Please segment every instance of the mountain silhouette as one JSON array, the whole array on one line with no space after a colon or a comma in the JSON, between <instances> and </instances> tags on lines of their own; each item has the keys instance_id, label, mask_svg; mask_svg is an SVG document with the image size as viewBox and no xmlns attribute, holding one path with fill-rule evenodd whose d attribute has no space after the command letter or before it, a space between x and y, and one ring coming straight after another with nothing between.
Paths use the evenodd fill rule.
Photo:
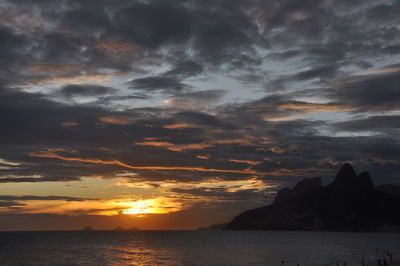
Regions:
<instances>
[{"instance_id":1,"label":"mountain silhouette","mask_svg":"<svg viewBox=\"0 0 400 266\"><path fill-rule=\"evenodd\" d=\"M400 226L400 197L396 196L400 189L394 185L375 188L367 171L357 175L352 166L346 162L341 168L337 174L333 183L327 186L322 186L319 178L306 179L300 182L292 189L284 189L278 192L277 196L273 203L264 207L246 211L236 217L223 228L230 230L318 230L341 231L373 231L384 225Z\"/></svg>"},{"instance_id":2,"label":"mountain silhouette","mask_svg":"<svg viewBox=\"0 0 400 266\"><path fill-rule=\"evenodd\" d=\"M400 187L394 185L388 184L387 185L383 185L376 187L378 189L382 191L392 195L396 197L400 198Z\"/></svg>"},{"instance_id":3,"label":"mountain silhouette","mask_svg":"<svg viewBox=\"0 0 400 266\"><path fill-rule=\"evenodd\" d=\"M281 202L283 202L291 199L306 192L313 190L318 189L322 187L321 180L321 178L312 178L308 179L305 179L296 184L294 188L293 189L285 188L279 191L273 203L274 204Z\"/></svg>"}]
</instances>

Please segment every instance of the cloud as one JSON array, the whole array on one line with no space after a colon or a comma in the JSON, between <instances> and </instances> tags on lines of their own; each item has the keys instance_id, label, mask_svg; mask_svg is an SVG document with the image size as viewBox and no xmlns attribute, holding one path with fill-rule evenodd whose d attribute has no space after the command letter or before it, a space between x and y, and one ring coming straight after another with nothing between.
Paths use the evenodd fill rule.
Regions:
<instances>
[{"instance_id":1,"label":"cloud","mask_svg":"<svg viewBox=\"0 0 400 266\"><path fill-rule=\"evenodd\" d=\"M107 161L99 159L93 158L66 157L52 152L34 152L29 155L33 157L46 158L52 158L67 161L72 161L88 163L99 164L112 165L116 165L125 168L137 170L167 170L190 171L208 172L212 172L219 173L217 172L226 173L235 173L249 175L264 174L258 172L251 169L235 170L237 169L211 169L200 167L194 167L172 166L143 166L131 165L127 163L122 162L118 160Z\"/></svg>"},{"instance_id":2,"label":"cloud","mask_svg":"<svg viewBox=\"0 0 400 266\"><path fill-rule=\"evenodd\" d=\"M165 44L178 43L188 40L191 31L193 16L190 11L183 6L169 0L167 1L152 1L145 3L135 3L117 10L113 17L113 23L117 32L136 43L150 48L157 48L161 45Z\"/></svg>"},{"instance_id":3,"label":"cloud","mask_svg":"<svg viewBox=\"0 0 400 266\"><path fill-rule=\"evenodd\" d=\"M225 91L221 90L207 90L205 91L201 91L181 93L174 95L173 99L168 99L164 101L169 107L177 109L189 110L193 109L196 110L203 109L207 107L211 107L214 104L218 102L223 95L224 95Z\"/></svg>"},{"instance_id":4,"label":"cloud","mask_svg":"<svg viewBox=\"0 0 400 266\"><path fill-rule=\"evenodd\" d=\"M174 77L159 76L156 76L152 77L147 77L143 78L135 79L129 82L131 88L136 90L149 91L157 91L157 90L161 91L170 92L168 93L180 91L185 89L190 88L190 86L181 82L180 80Z\"/></svg>"},{"instance_id":5,"label":"cloud","mask_svg":"<svg viewBox=\"0 0 400 266\"><path fill-rule=\"evenodd\" d=\"M388 134L395 134L399 130L398 126L400 122L400 116L394 115L378 115L374 116L370 116L365 118L352 120L343 122L339 122L334 125L337 129L347 131L351 131L355 132L359 131L372 132Z\"/></svg>"},{"instance_id":6,"label":"cloud","mask_svg":"<svg viewBox=\"0 0 400 266\"><path fill-rule=\"evenodd\" d=\"M0 195L0 201L70 201L78 201L95 200L97 199L93 199L83 198L64 196L40 196L26 195L22 196L4 195Z\"/></svg>"},{"instance_id":7,"label":"cloud","mask_svg":"<svg viewBox=\"0 0 400 266\"><path fill-rule=\"evenodd\" d=\"M62 126L67 128L71 128L79 126L80 125L76 122L70 121L66 121L61 123Z\"/></svg>"},{"instance_id":8,"label":"cloud","mask_svg":"<svg viewBox=\"0 0 400 266\"><path fill-rule=\"evenodd\" d=\"M103 116L105 117L100 117L99 120L100 121L107 124L120 125L127 125L135 122L135 118L131 117L119 116Z\"/></svg>"},{"instance_id":9,"label":"cloud","mask_svg":"<svg viewBox=\"0 0 400 266\"><path fill-rule=\"evenodd\" d=\"M0 13L0 145L0 182L5 186L63 185L68 182L79 183L89 176L99 182L124 177L127 181L158 184L160 188L168 181L176 184L173 191L162 191L179 199L196 198L224 212L205 211L207 217L231 218L224 216L228 209L233 216L241 208L264 204L263 191L257 189L270 182L277 185L266 189L267 195L273 195L278 188L292 185L302 178L320 176L328 183L340 164L350 160L357 169L369 169L376 184L391 183L398 184L400 147L398 133L399 87L399 67L396 57L400 52L398 41L399 32L398 1L319 1L305 0L260 1L228 0L180 1L164 0L130 1L21 0L6 2ZM25 201L15 198L3 199L2 204L16 211L26 208ZM248 182L256 175L260 180L259 187L233 188L232 182ZM202 207L192 203L188 211L194 218ZM92 211L117 212L115 208L92 207ZM219 179L218 186L204 183L212 179Z\"/></svg>"},{"instance_id":10,"label":"cloud","mask_svg":"<svg viewBox=\"0 0 400 266\"><path fill-rule=\"evenodd\" d=\"M87 84L89 85L69 85L65 86L58 91L59 94L67 98L77 97L98 96L102 95L109 94L115 91L115 89L109 87L105 87L96 85L91 85Z\"/></svg>"},{"instance_id":11,"label":"cloud","mask_svg":"<svg viewBox=\"0 0 400 266\"><path fill-rule=\"evenodd\" d=\"M106 32L112 30L113 27L110 19L103 8L84 8L68 10L62 14L62 16L59 27L65 30L69 30L74 32L78 34L90 34L94 32Z\"/></svg>"},{"instance_id":12,"label":"cloud","mask_svg":"<svg viewBox=\"0 0 400 266\"><path fill-rule=\"evenodd\" d=\"M376 111L395 110L400 107L398 103L400 99L399 87L400 71L387 72L389 73L354 76L349 78L340 84L338 88L330 91L333 98L339 103L356 108L360 111Z\"/></svg>"},{"instance_id":13,"label":"cloud","mask_svg":"<svg viewBox=\"0 0 400 266\"><path fill-rule=\"evenodd\" d=\"M192 124L182 123L174 123L176 124L165 125L164 128L171 129L186 129L197 128L197 126Z\"/></svg>"},{"instance_id":14,"label":"cloud","mask_svg":"<svg viewBox=\"0 0 400 266\"><path fill-rule=\"evenodd\" d=\"M21 164L17 162L13 162L0 158L0 164L2 164L12 166L16 166L21 165Z\"/></svg>"}]
</instances>

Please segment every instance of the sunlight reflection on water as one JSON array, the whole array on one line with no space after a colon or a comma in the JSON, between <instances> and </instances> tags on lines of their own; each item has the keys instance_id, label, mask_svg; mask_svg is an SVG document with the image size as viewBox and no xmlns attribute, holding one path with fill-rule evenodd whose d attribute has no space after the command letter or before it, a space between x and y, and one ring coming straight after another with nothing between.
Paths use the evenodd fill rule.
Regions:
<instances>
[{"instance_id":1,"label":"sunlight reflection on water","mask_svg":"<svg viewBox=\"0 0 400 266\"><path fill-rule=\"evenodd\" d=\"M135 231L131 232L99 231L88 232L70 231L66 232L0 232L0 265L172 265L282 265L280 260L286 260L285 265L317 266L332 265L338 260L345 260L348 266L359 265L362 257L366 256L370 259L380 256L387 250L394 252L400 247L400 234L304 232L290 232L198 231Z\"/></svg>"}]
</instances>

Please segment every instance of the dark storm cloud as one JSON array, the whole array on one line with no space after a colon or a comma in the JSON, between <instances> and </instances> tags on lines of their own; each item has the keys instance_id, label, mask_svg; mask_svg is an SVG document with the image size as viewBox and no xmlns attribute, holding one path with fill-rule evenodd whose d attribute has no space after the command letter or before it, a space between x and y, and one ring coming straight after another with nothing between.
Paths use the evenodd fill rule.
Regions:
<instances>
[{"instance_id":1,"label":"dark storm cloud","mask_svg":"<svg viewBox=\"0 0 400 266\"><path fill-rule=\"evenodd\" d=\"M93 200L95 199L79 198L75 197L59 196L29 196L31 195L18 196L4 195L0 195L0 201L36 201L49 200L72 201L80 201Z\"/></svg>"},{"instance_id":2,"label":"dark storm cloud","mask_svg":"<svg viewBox=\"0 0 400 266\"><path fill-rule=\"evenodd\" d=\"M130 6L121 8L114 14L113 19L116 31L120 34L143 46L151 48L157 48L161 45L166 44L180 43L186 41L190 36L193 23L193 15L190 11L180 4L181 2L166 0L168 1L162 1L138 2Z\"/></svg>"},{"instance_id":3,"label":"dark storm cloud","mask_svg":"<svg viewBox=\"0 0 400 266\"><path fill-rule=\"evenodd\" d=\"M360 119L354 119L354 120L337 123L335 125L338 129L348 131L365 131L383 133L390 134L394 134L399 131L400 120L400 116L394 115L382 115L378 116L371 116L366 118Z\"/></svg>"},{"instance_id":4,"label":"dark storm cloud","mask_svg":"<svg viewBox=\"0 0 400 266\"><path fill-rule=\"evenodd\" d=\"M172 192L183 194L191 195L197 197L206 197L213 198L219 200L229 200L233 201L244 200L254 200L258 198L264 198L264 193L259 191L256 189L250 189L240 190L235 192L231 192L226 188L205 188L199 187L201 188L176 188L169 190Z\"/></svg>"},{"instance_id":5,"label":"dark storm cloud","mask_svg":"<svg viewBox=\"0 0 400 266\"><path fill-rule=\"evenodd\" d=\"M21 44L23 40L18 36L13 33L12 30L8 29L4 27L0 27L0 63L3 65L10 62L9 60L16 60L17 58L18 53L18 49Z\"/></svg>"},{"instance_id":6,"label":"dark storm cloud","mask_svg":"<svg viewBox=\"0 0 400 266\"><path fill-rule=\"evenodd\" d=\"M177 96L182 99L197 99L207 101L215 101L219 99L223 95L225 91L223 90L205 90L203 91L198 91L185 93L179 94Z\"/></svg>"},{"instance_id":7,"label":"dark storm cloud","mask_svg":"<svg viewBox=\"0 0 400 266\"><path fill-rule=\"evenodd\" d=\"M34 182L79 180L81 176L88 176L98 174L106 176L125 169L121 166L92 164L88 162L73 161L65 162L56 158L40 158L30 155L53 148L57 150L47 152L75 158L95 158L107 161L118 159L126 163L136 165L175 166L195 167L200 162L207 168L239 169L243 166L230 163L224 164L213 161L205 162L199 159L189 160L187 153L191 154L190 157L197 158L190 150L186 153L168 151L162 148L139 146L129 148L126 143L133 143L142 141L146 138L152 137L161 138L176 145L195 144L208 141L204 130L198 128L181 130L164 129L165 125L181 122L190 122L196 125L204 125L216 127L226 127L225 123L214 116L193 112L180 112L168 120L160 119L156 116L135 121L129 119L137 117L138 113L118 112L108 111L98 107L64 105L47 100L44 95L3 90L0 105L2 121L6 127L1 133L2 151L0 158L20 162L20 165L0 170L1 174L0 182ZM181 172L176 179L185 178L185 173ZM98 150L101 148L108 148L111 150ZM79 152L73 150L78 146ZM202 173L203 179L208 177ZM205 142L206 147L211 146Z\"/></svg>"},{"instance_id":8,"label":"dark storm cloud","mask_svg":"<svg viewBox=\"0 0 400 266\"><path fill-rule=\"evenodd\" d=\"M146 77L132 80L129 83L132 89L140 90L145 91L158 91L156 90L164 91L170 93L183 90L189 88L190 88L190 86L181 82L178 78L174 77L164 76L154 76L152 77Z\"/></svg>"},{"instance_id":9,"label":"dark storm cloud","mask_svg":"<svg viewBox=\"0 0 400 266\"><path fill-rule=\"evenodd\" d=\"M78 34L90 34L94 32L106 32L111 31L113 27L109 18L105 11L107 11L100 5L96 4L90 7L69 10L62 14L62 18L59 27L62 29L69 30L73 31Z\"/></svg>"},{"instance_id":10,"label":"dark storm cloud","mask_svg":"<svg viewBox=\"0 0 400 266\"><path fill-rule=\"evenodd\" d=\"M194 40L194 48L198 51L199 59L216 64L230 62L239 66L242 61L246 62L259 63L256 59L257 54L253 47L254 42L258 42L257 35L257 29L250 17L245 14L244 7L240 5L238 1L231 4L225 1L218 1L210 5L221 11L217 13L211 13L209 7L201 6L199 12L201 19L196 30Z\"/></svg>"},{"instance_id":11,"label":"dark storm cloud","mask_svg":"<svg viewBox=\"0 0 400 266\"><path fill-rule=\"evenodd\" d=\"M73 34L69 32L52 32L43 36L43 39L39 42L38 52L43 52L42 59L48 61L64 63L75 63L80 62L82 58L87 58L91 51L82 49L86 45L94 46L91 43L93 40L89 38L82 38Z\"/></svg>"},{"instance_id":12,"label":"dark storm cloud","mask_svg":"<svg viewBox=\"0 0 400 266\"><path fill-rule=\"evenodd\" d=\"M400 71L393 71L387 73L365 74L367 75L354 76L344 80L342 84L337 88L331 90L331 97L341 104L356 108L359 111L379 111L392 110L400 108L400 84L399 86L400 78Z\"/></svg>"},{"instance_id":13,"label":"dark storm cloud","mask_svg":"<svg viewBox=\"0 0 400 266\"><path fill-rule=\"evenodd\" d=\"M25 206L27 205L22 203L16 202L11 200L11 201L4 200L0 200L0 207L14 208L16 207Z\"/></svg>"},{"instance_id":14,"label":"dark storm cloud","mask_svg":"<svg viewBox=\"0 0 400 266\"><path fill-rule=\"evenodd\" d=\"M287 50L289 51L273 53L269 55L268 54L268 58L274 59L277 60L285 60L290 59L297 56L302 55L302 50Z\"/></svg>"},{"instance_id":15,"label":"dark storm cloud","mask_svg":"<svg viewBox=\"0 0 400 266\"><path fill-rule=\"evenodd\" d=\"M0 132L1 138L0 142L4 144L19 143L37 143L37 141L47 139L49 144L54 141L57 142L62 142L66 141L65 136L71 140L79 138L85 135L84 131L76 132L72 131L68 132L61 125L62 122L71 121L81 124L87 129L94 129L97 117L103 116L106 112L100 108L94 107L84 107L86 106L76 107L60 104L47 100L42 94L34 94L8 90L0 90L0 116L5 129Z\"/></svg>"},{"instance_id":16,"label":"dark storm cloud","mask_svg":"<svg viewBox=\"0 0 400 266\"><path fill-rule=\"evenodd\" d=\"M0 183L26 183L47 182L63 182L76 181L80 180L80 179L70 175L68 176L62 176L59 174L58 176L52 177L42 177L38 178L32 177L21 177L17 178L13 177L9 178L5 177L6 178L0 178ZM44 168L48 167L46 165L39 171L42 172L46 171ZM31 171L31 169L27 170L25 170L24 173ZM13 173L15 172L14 170Z\"/></svg>"},{"instance_id":17,"label":"dark storm cloud","mask_svg":"<svg viewBox=\"0 0 400 266\"><path fill-rule=\"evenodd\" d=\"M59 94L65 97L69 98L77 96L99 96L107 94L109 94L115 91L113 88L87 84L88 85L69 85L65 86L58 91Z\"/></svg>"},{"instance_id":18,"label":"dark storm cloud","mask_svg":"<svg viewBox=\"0 0 400 266\"><path fill-rule=\"evenodd\" d=\"M190 92L176 93L172 99L168 101L168 105L173 108L180 109L197 109L203 106L208 106L219 101L226 91L222 90L204 90L202 91L196 91Z\"/></svg>"},{"instance_id":19,"label":"dark storm cloud","mask_svg":"<svg viewBox=\"0 0 400 266\"><path fill-rule=\"evenodd\" d=\"M173 62L173 69L169 70L166 74L168 76L188 77L195 76L203 72L204 68L201 64L192 60L188 59L184 59L184 60L179 59ZM178 57L182 56L183 58L186 56L181 54L183 53L178 53L173 57L177 56Z\"/></svg>"},{"instance_id":20,"label":"dark storm cloud","mask_svg":"<svg viewBox=\"0 0 400 266\"><path fill-rule=\"evenodd\" d=\"M178 113L177 112L176 117L179 121L190 122L194 122L195 124L208 126L226 128L228 129L236 127L234 125L230 123L225 121L217 116L205 113L193 111L183 111Z\"/></svg>"},{"instance_id":21,"label":"dark storm cloud","mask_svg":"<svg viewBox=\"0 0 400 266\"><path fill-rule=\"evenodd\" d=\"M18 72L20 67L25 64L31 57L30 53L25 49L28 43L28 39L23 36L15 34L12 29L7 28L0 25L0 86L8 83L14 81L14 79L20 78L21 76Z\"/></svg>"},{"instance_id":22,"label":"dark storm cloud","mask_svg":"<svg viewBox=\"0 0 400 266\"><path fill-rule=\"evenodd\" d=\"M230 64L230 70L256 71L252 68L260 66L262 59L255 47L268 47L266 39L273 39L274 48L293 46L293 38L301 37L301 44L295 49L290 49L286 52L280 52L282 58L290 58L296 56L303 59L309 69L298 73L294 79L303 80L315 77L332 76L338 68L338 61L354 57L352 53L372 51L378 47L393 47L394 41L386 42L395 32L390 33L389 25L382 30L382 35L370 42L370 46L361 45L366 38L371 39L368 22L365 28L365 37L359 34L362 15L355 17L347 14L343 8L353 8L361 2L347 3L341 1L334 6L326 0L316 4L312 1L296 1L290 0L277 2L241 1L212 1L200 4L192 1L155 1L133 2L122 1L117 4L111 1L101 1L94 4L90 1L66 1L61 5L55 5L50 2L24 2L12 3L11 6L25 8L31 4L43 12L47 23L52 20L59 30L47 32L39 28L33 42L32 53L36 55L36 60L80 64L86 71L91 72L100 67L108 67L127 72L132 69L132 61L136 65L143 60L153 60L152 64L159 64L161 60L157 52L158 48L168 48L168 55L162 59L171 64L171 69L162 76L147 76L137 88L147 87L154 90L162 87L179 90L186 86L182 78L196 75L210 69L216 70L225 64ZM99 49L99 43L110 38L134 45L138 45L144 56L134 55L132 51L121 56L116 60ZM375 12L373 7L360 12ZM346 21L349 26L344 28L342 21ZM384 8L393 7L385 3ZM358 23L351 23L353 19ZM46 8L44 3L49 4Z\"/></svg>"},{"instance_id":23,"label":"dark storm cloud","mask_svg":"<svg viewBox=\"0 0 400 266\"><path fill-rule=\"evenodd\" d=\"M400 2L398 1L392 1L392 4L388 3L384 3L377 5L370 9L366 12L366 15L368 19L372 19L381 22L389 22L393 23L394 22L398 22L399 19L397 15L400 9Z\"/></svg>"},{"instance_id":24,"label":"dark storm cloud","mask_svg":"<svg viewBox=\"0 0 400 266\"><path fill-rule=\"evenodd\" d=\"M320 78L325 77L331 75L336 72L336 71L338 68L338 66L324 66L304 71L297 73L294 77L295 80L299 81L316 78Z\"/></svg>"}]
</instances>

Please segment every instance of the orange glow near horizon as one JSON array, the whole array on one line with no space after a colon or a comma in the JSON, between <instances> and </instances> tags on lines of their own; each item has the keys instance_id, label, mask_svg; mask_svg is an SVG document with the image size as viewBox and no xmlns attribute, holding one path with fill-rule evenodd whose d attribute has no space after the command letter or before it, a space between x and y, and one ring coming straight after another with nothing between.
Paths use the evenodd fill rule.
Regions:
<instances>
[{"instance_id":1,"label":"orange glow near horizon","mask_svg":"<svg viewBox=\"0 0 400 266\"><path fill-rule=\"evenodd\" d=\"M132 215L141 214L163 214L178 211L182 209L182 205L179 203L170 201L170 200L162 198L155 198L157 199L142 200L130 202L118 203L128 208L123 210L123 214L128 214Z\"/></svg>"},{"instance_id":2,"label":"orange glow near horizon","mask_svg":"<svg viewBox=\"0 0 400 266\"><path fill-rule=\"evenodd\" d=\"M114 199L106 200L65 201L61 200L50 202L46 200L42 200L32 201L34 200L23 201L25 205L21 206L20 213L48 213L74 215L98 215L111 216L123 214L135 215L144 214L166 214L182 210L184 208L182 203L163 197L141 200ZM0 207L0 213L9 211L6 208Z\"/></svg>"}]
</instances>

